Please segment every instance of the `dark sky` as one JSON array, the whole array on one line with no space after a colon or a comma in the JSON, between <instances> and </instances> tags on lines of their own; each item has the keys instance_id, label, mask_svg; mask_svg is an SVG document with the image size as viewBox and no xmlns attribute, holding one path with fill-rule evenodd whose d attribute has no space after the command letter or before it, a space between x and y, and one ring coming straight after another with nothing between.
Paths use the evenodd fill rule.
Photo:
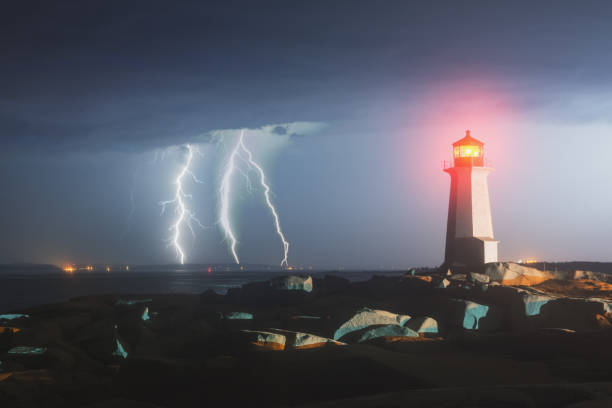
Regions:
<instances>
[{"instance_id":1,"label":"dark sky","mask_svg":"<svg viewBox=\"0 0 612 408\"><path fill-rule=\"evenodd\" d=\"M172 199L175 178L185 158L185 142L201 148L192 169L202 183L187 180L188 205L207 228L182 235L188 262L231 262L219 223L219 186L226 160L239 129L249 129L245 140L266 171L285 235L291 244L289 263L319 267L401 267L438 264L442 261L449 181L440 167L450 156L450 146L467 129L484 142L497 171L489 177L494 225L502 259L611 260L609 236L612 227L612 5L609 1L306 1L25 1L4 5L0 18L0 186L2 190L0 262L92 262L159 263L176 262L175 251L165 243L174 214L160 215L159 201ZM241 174L236 175L232 211L242 262L278 264L282 250L253 173L251 194Z\"/></svg>"}]
</instances>

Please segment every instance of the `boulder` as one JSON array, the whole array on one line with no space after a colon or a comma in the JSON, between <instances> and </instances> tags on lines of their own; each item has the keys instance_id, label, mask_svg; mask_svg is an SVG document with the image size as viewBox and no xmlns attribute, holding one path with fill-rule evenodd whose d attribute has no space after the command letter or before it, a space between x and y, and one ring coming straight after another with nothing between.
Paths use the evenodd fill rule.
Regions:
<instances>
[{"instance_id":1,"label":"boulder","mask_svg":"<svg viewBox=\"0 0 612 408\"><path fill-rule=\"evenodd\" d=\"M451 281L445 278L441 280L437 287L440 288L446 288L450 285Z\"/></svg>"},{"instance_id":2,"label":"boulder","mask_svg":"<svg viewBox=\"0 0 612 408\"><path fill-rule=\"evenodd\" d=\"M149 309L150 308L146 307L145 308L141 316L141 319L142 321L146 321L150 320Z\"/></svg>"},{"instance_id":3,"label":"boulder","mask_svg":"<svg viewBox=\"0 0 612 408\"><path fill-rule=\"evenodd\" d=\"M487 284L490 282L490 278L488 275L476 273L473 272L469 274L470 279L473 283L480 284Z\"/></svg>"},{"instance_id":4,"label":"boulder","mask_svg":"<svg viewBox=\"0 0 612 408\"><path fill-rule=\"evenodd\" d=\"M605 306L607 302L598 301L587 299L558 298L550 301L541 307L539 327L561 327L576 330L593 330L601 327L601 321L596 317L599 315L606 315Z\"/></svg>"},{"instance_id":5,"label":"boulder","mask_svg":"<svg viewBox=\"0 0 612 408\"><path fill-rule=\"evenodd\" d=\"M519 264L508 262L498 262L494 263L489 263L485 265L483 274L489 277L491 282L498 282L503 285L515 285L530 286L538 284L554 277L551 273L528 267Z\"/></svg>"},{"instance_id":6,"label":"boulder","mask_svg":"<svg viewBox=\"0 0 612 408\"><path fill-rule=\"evenodd\" d=\"M306 292L312 292L313 288L313 280L311 276L299 276L294 275L282 277L274 278L270 280L270 286L277 290L298 290Z\"/></svg>"},{"instance_id":7,"label":"boulder","mask_svg":"<svg viewBox=\"0 0 612 408\"><path fill-rule=\"evenodd\" d=\"M410 328L391 324L393 325L387 325L374 327L365 331L361 337L359 338L358 342L364 342L375 339L382 338L386 339L388 341L395 341L400 340L403 338L410 338L419 337L418 333Z\"/></svg>"},{"instance_id":8,"label":"boulder","mask_svg":"<svg viewBox=\"0 0 612 408\"><path fill-rule=\"evenodd\" d=\"M415 318L409 320L405 325L405 327L410 329L418 333L433 334L438 334L438 324L436 320L430 317L419 317Z\"/></svg>"},{"instance_id":9,"label":"boulder","mask_svg":"<svg viewBox=\"0 0 612 408\"><path fill-rule=\"evenodd\" d=\"M282 334L266 331L242 330L242 332L246 334L251 344L259 348L267 350L284 350L286 343L286 336Z\"/></svg>"},{"instance_id":10,"label":"boulder","mask_svg":"<svg viewBox=\"0 0 612 408\"><path fill-rule=\"evenodd\" d=\"M373 310L368 308L364 308L358 312L350 319L341 325L334 334L334 340L337 340L352 332L362 330L371 326L378 325L392 325L403 326L411 317L407 315L401 315L381 310Z\"/></svg>"},{"instance_id":11,"label":"boulder","mask_svg":"<svg viewBox=\"0 0 612 408\"><path fill-rule=\"evenodd\" d=\"M280 329L268 329L269 331L283 335L286 339L285 348L298 349L296 350L305 349L318 348L329 344L339 346L346 345L346 344L338 341L323 337L308 333L291 331Z\"/></svg>"},{"instance_id":12,"label":"boulder","mask_svg":"<svg viewBox=\"0 0 612 408\"><path fill-rule=\"evenodd\" d=\"M458 319L463 329L472 330L479 330L479 322L482 318L486 317L489 311L489 306L479 304L475 302L467 300L453 300L460 306L458 310L459 312Z\"/></svg>"},{"instance_id":13,"label":"boulder","mask_svg":"<svg viewBox=\"0 0 612 408\"><path fill-rule=\"evenodd\" d=\"M322 337L311 334L296 332L295 339L292 344L292 348L297 349L304 349L321 347L328 344L338 345L338 346L346 344L338 341Z\"/></svg>"},{"instance_id":14,"label":"boulder","mask_svg":"<svg viewBox=\"0 0 612 408\"><path fill-rule=\"evenodd\" d=\"M523 296L522 297L525 308L525 316L533 316L540 315L541 307L549 302L555 298L543 294L533 293L526 291L522 291Z\"/></svg>"}]
</instances>

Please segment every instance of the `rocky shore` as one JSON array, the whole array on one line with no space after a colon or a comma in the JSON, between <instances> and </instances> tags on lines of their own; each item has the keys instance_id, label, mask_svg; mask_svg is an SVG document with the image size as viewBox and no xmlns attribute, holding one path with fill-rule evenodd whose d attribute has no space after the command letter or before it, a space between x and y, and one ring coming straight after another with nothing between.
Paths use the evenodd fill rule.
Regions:
<instances>
[{"instance_id":1,"label":"rocky shore","mask_svg":"<svg viewBox=\"0 0 612 408\"><path fill-rule=\"evenodd\" d=\"M578 271L550 272L515 264L495 263L476 271L455 274L445 271L410 271L399 277L375 277L366 282L352 283L340 277L287 276L231 289L224 296L211 291L198 295L92 296L0 315L0 407L155 407L246 406L378 407L385 406L439 407L612 407L612 286L606 273Z\"/></svg>"}]
</instances>

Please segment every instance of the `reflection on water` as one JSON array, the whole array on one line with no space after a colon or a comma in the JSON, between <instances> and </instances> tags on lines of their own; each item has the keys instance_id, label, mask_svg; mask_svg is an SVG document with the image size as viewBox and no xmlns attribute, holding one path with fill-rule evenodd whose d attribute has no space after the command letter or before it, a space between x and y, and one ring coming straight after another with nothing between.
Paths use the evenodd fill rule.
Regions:
<instances>
[{"instance_id":1,"label":"reflection on water","mask_svg":"<svg viewBox=\"0 0 612 408\"><path fill-rule=\"evenodd\" d=\"M266 280L275 276L288 275L283 272L263 272L243 271L221 272L166 270L167 271L127 272L94 272L65 274L61 273L0 273L0 313L26 307L49 303L65 301L77 296L120 293L125 294L160 293L200 293L210 289L222 294L226 293L228 288L237 287L249 282ZM314 277L330 274L344 277L352 281L368 280L376 272L350 271L340 272L308 272ZM381 272L385 275L397 275L401 272Z\"/></svg>"}]
</instances>

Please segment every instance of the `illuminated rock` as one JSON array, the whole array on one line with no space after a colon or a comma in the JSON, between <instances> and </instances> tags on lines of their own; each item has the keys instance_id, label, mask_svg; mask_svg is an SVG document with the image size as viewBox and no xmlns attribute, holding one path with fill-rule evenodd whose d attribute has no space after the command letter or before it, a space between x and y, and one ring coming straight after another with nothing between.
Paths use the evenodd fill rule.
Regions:
<instances>
[{"instance_id":1,"label":"illuminated rock","mask_svg":"<svg viewBox=\"0 0 612 408\"><path fill-rule=\"evenodd\" d=\"M445 279L442 279L438 285L438 288L447 288L450 284L451 283L448 279L444 278Z\"/></svg>"},{"instance_id":2,"label":"illuminated rock","mask_svg":"<svg viewBox=\"0 0 612 408\"><path fill-rule=\"evenodd\" d=\"M269 350L284 350L286 343L286 336L282 334L272 332L264 331L242 330L248 337L251 344L259 348Z\"/></svg>"},{"instance_id":3,"label":"illuminated rock","mask_svg":"<svg viewBox=\"0 0 612 408\"><path fill-rule=\"evenodd\" d=\"M313 280L311 276L299 276L291 275L293 276L288 276L276 278L270 280L270 286L275 289L280 290L297 290L301 291L310 292L313 290Z\"/></svg>"},{"instance_id":4,"label":"illuminated rock","mask_svg":"<svg viewBox=\"0 0 612 408\"><path fill-rule=\"evenodd\" d=\"M43 347L21 346L17 346L19 347L14 347L9 350L8 353L10 355L41 355L46 353L47 349L47 348Z\"/></svg>"},{"instance_id":5,"label":"illuminated rock","mask_svg":"<svg viewBox=\"0 0 612 408\"><path fill-rule=\"evenodd\" d=\"M286 349L307 349L323 347L329 344L339 346L347 345L346 344L335 340L323 337L308 333L291 331L280 329L268 329L272 332L284 335L286 339Z\"/></svg>"},{"instance_id":6,"label":"illuminated rock","mask_svg":"<svg viewBox=\"0 0 612 408\"><path fill-rule=\"evenodd\" d=\"M438 332L438 324L436 320L430 317L420 317L414 318L409 320L405 325L405 327L410 329L418 333L422 333L437 334Z\"/></svg>"},{"instance_id":7,"label":"illuminated rock","mask_svg":"<svg viewBox=\"0 0 612 408\"><path fill-rule=\"evenodd\" d=\"M403 326L411 317L407 315L400 315L381 310L373 310L368 308L364 308L358 312L350 319L341 325L334 334L334 340L337 340L350 333L355 331L362 330L371 326L378 325L390 325Z\"/></svg>"},{"instance_id":8,"label":"illuminated rock","mask_svg":"<svg viewBox=\"0 0 612 408\"><path fill-rule=\"evenodd\" d=\"M479 304L471 301L465 300L454 300L461 304L460 315L461 320L462 318L462 328L469 330L479 330L479 321L483 318L487 316L489 310L489 306Z\"/></svg>"},{"instance_id":9,"label":"illuminated rock","mask_svg":"<svg viewBox=\"0 0 612 408\"><path fill-rule=\"evenodd\" d=\"M529 286L538 284L549 279L554 278L553 274L533 268L528 267L514 263L506 262L498 262L494 263L489 263L485 265L484 275L488 276L491 282L498 282L503 285L514 285Z\"/></svg>"},{"instance_id":10,"label":"illuminated rock","mask_svg":"<svg viewBox=\"0 0 612 408\"><path fill-rule=\"evenodd\" d=\"M398 340L402 338L410 338L419 337L418 333L410 328L391 324L393 325L387 325L375 327L368 330L359 338L358 342L363 342L379 338L384 338L389 339Z\"/></svg>"},{"instance_id":11,"label":"illuminated rock","mask_svg":"<svg viewBox=\"0 0 612 408\"><path fill-rule=\"evenodd\" d=\"M146 306L141 316L141 320L146 321L150 320L149 312L149 308L147 307Z\"/></svg>"},{"instance_id":12,"label":"illuminated rock","mask_svg":"<svg viewBox=\"0 0 612 408\"><path fill-rule=\"evenodd\" d=\"M0 316L0 320L13 320L23 318L29 318L30 316L26 314L1 314Z\"/></svg>"},{"instance_id":13,"label":"illuminated rock","mask_svg":"<svg viewBox=\"0 0 612 408\"><path fill-rule=\"evenodd\" d=\"M233 320L252 320L253 318L253 314L245 312L228 312L226 313L221 313L221 317L224 319Z\"/></svg>"},{"instance_id":14,"label":"illuminated rock","mask_svg":"<svg viewBox=\"0 0 612 408\"><path fill-rule=\"evenodd\" d=\"M115 341L115 349L112 354L117 357L123 358L123 359L127 358L128 354L123 345L117 338Z\"/></svg>"},{"instance_id":15,"label":"illuminated rock","mask_svg":"<svg viewBox=\"0 0 612 408\"><path fill-rule=\"evenodd\" d=\"M331 339L318 336L311 334L298 332L292 345L292 348L297 349L302 349L315 348L323 346L327 344L331 344L339 346L345 345L345 343L339 342Z\"/></svg>"},{"instance_id":16,"label":"illuminated rock","mask_svg":"<svg viewBox=\"0 0 612 408\"><path fill-rule=\"evenodd\" d=\"M4 327L0 326L0 334L8 333L13 334L17 333L21 331L21 329L12 327Z\"/></svg>"},{"instance_id":17,"label":"illuminated rock","mask_svg":"<svg viewBox=\"0 0 612 408\"><path fill-rule=\"evenodd\" d=\"M490 280L489 276L483 274L475 273L470 273L469 276L471 281L475 283L482 284L487 284L491 281Z\"/></svg>"},{"instance_id":18,"label":"illuminated rock","mask_svg":"<svg viewBox=\"0 0 612 408\"><path fill-rule=\"evenodd\" d=\"M523 300L525 307L525 316L534 316L539 315L541 311L541 307L549 302L555 298L549 296L535 293L531 293L524 291Z\"/></svg>"}]
</instances>

